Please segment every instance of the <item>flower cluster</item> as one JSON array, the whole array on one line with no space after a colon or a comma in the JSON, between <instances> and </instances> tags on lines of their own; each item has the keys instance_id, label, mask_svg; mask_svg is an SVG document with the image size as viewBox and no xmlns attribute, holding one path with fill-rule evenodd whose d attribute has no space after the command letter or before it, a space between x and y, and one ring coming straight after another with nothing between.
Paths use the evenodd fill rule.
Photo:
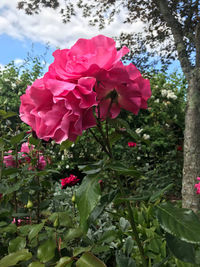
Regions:
<instances>
[{"instance_id":1,"label":"flower cluster","mask_svg":"<svg viewBox=\"0 0 200 267\"><path fill-rule=\"evenodd\" d=\"M162 97L167 97L167 99L171 99L176 100L177 98L177 97L172 90L168 90L165 89L161 90L161 93Z\"/></svg>"},{"instance_id":2,"label":"flower cluster","mask_svg":"<svg viewBox=\"0 0 200 267\"><path fill-rule=\"evenodd\" d=\"M30 217L27 217L23 219L19 219L13 218L12 223L12 224L16 224L16 222L18 226L29 224L31 224L31 222Z\"/></svg>"},{"instance_id":3,"label":"flower cluster","mask_svg":"<svg viewBox=\"0 0 200 267\"><path fill-rule=\"evenodd\" d=\"M71 187L77 184L80 180L81 179L76 178L78 177L72 174L70 174L70 176L63 179L61 179L61 188L64 189L67 187Z\"/></svg>"},{"instance_id":4,"label":"flower cluster","mask_svg":"<svg viewBox=\"0 0 200 267\"><path fill-rule=\"evenodd\" d=\"M54 61L50 66L48 71L43 78L36 80L32 85L28 87L25 94L21 96L20 116L23 121L32 127L38 137L47 141L53 138L58 144L67 139L72 141L76 140L77 136L81 135L83 131L96 125L96 117L103 121L108 117L115 118L119 115L121 107L135 114L142 108L147 108L147 101L151 95L150 85L149 80L143 78L141 74L133 64L125 65L121 62L121 58L130 51L125 46L121 50L117 51L114 40L103 35L99 35L88 40L86 39L80 39L69 49L57 50L53 53Z\"/></svg>"},{"instance_id":5,"label":"flower cluster","mask_svg":"<svg viewBox=\"0 0 200 267\"><path fill-rule=\"evenodd\" d=\"M200 194L200 182L196 184L195 185L196 190L197 188L196 194ZM200 177L196 177L198 178L196 179L200 181Z\"/></svg>"},{"instance_id":6,"label":"flower cluster","mask_svg":"<svg viewBox=\"0 0 200 267\"><path fill-rule=\"evenodd\" d=\"M20 165L27 164L29 165L29 168L27 169L31 170L35 169L35 166L32 166L31 163L31 157L38 158L37 167L39 170L43 170L46 166L47 163L46 162L45 158L41 153L41 152L36 151L35 153L34 148L34 146L29 144L28 142L22 144L20 152L18 152L18 162ZM6 153L8 155L4 157L3 163L7 166L5 167L17 167L16 159L14 158L12 154L12 150L10 150Z\"/></svg>"},{"instance_id":7,"label":"flower cluster","mask_svg":"<svg viewBox=\"0 0 200 267\"><path fill-rule=\"evenodd\" d=\"M137 144L134 142L128 142L128 146L131 147L136 147Z\"/></svg>"}]
</instances>

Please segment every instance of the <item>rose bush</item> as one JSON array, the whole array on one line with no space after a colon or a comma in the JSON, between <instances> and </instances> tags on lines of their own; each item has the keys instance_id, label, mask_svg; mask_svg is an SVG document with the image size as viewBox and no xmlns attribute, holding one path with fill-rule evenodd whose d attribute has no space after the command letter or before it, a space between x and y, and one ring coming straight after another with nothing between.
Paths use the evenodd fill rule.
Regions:
<instances>
[{"instance_id":1,"label":"rose bush","mask_svg":"<svg viewBox=\"0 0 200 267\"><path fill-rule=\"evenodd\" d=\"M21 145L21 149L19 153L18 151L18 162L20 165L24 165L28 164L29 167L27 168L30 170L34 170L37 166L38 170L43 170L46 166L47 163L45 158L42 154L41 152L35 150L35 149L34 145L31 145L27 142L26 142ZM3 162L6 166L7 167L15 167L17 166L16 159L12 154L12 152L14 151L10 150L6 153L9 155L4 156L3 161ZM36 158L37 160L36 166L32 166L31 161L32 158Z\"/></svg>"},{"instance_id":2,"label":"rose bush","mask_svg":"<svg viewBox=\"0 0 200 267\"><path fill-rule=\"evenodd\" d=\"M121 107L137 115L140 108L147 108L147 101L151 94L150 85L149 80L142 78L141 74L133 64L126 66L119 60L129 51L127 47L123 47L120 51L117 51L114 40L103 35L99 35L89 40L83 39L79 39L71 49L56 50L53 55L55 59L42 79L36 80L33 85L28 87L25 94L21 97L20 117L23 121L32 127L38 137L47 141L51 138L60 143L67 139L74 141L83 131L96 125L96 118L103 120L108 117L115 118L119 115ZM92 108L97 105L96 113Z\"/></svg>"}]
</instances>

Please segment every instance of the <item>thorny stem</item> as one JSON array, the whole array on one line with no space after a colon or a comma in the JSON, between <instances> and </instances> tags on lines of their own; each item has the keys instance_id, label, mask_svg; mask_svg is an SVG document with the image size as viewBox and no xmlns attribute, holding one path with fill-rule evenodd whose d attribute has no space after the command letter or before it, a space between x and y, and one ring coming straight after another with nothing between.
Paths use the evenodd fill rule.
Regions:
<instances>
[{"instance_id":1,"label":"thorny stem","mask_svg":"<svg viewBox=\"0 0 200 267\"><path fill-rule=\"evenodd\" d=\"M89 131L95 139L102 147L102 148L106 154L110 157L111 156L109 152L104 144L95 134L91 129L88 129Z\"/></svg>"},{"instance_id":2,"label":"thorny stem","mask_svg":"<svg viewBox=\"0 0 200 267\"><path fill-rule=\"evenodd\" d=\"M139 237L136 225L134 218L133 211L129 200L128 202L126 202L127 207L128 209L128 213L131 226L132 229L135 237L135 240L139 249L142 261L144 267L148 266L147 265L146 261L143 247ZM125 194L123 186L119 177L117 175L117 181L122 195L124 196Z\"/></svg>"},{"instance_id":3,"label":"thorny stem","mask_svg":"<svg viewBox=\"0 0 200 267\"><path fill-rule=\"evenodd\" d=\"M18 211L18 207L17 198L17 194L15 190L14 193L14 198L15 212L16 214ZM16 168L18 168L18 151L17 146L16 144L15 150L15 154L16 164ZM15 221L16 219L16 225L18 225L18 219L16 216ZM17 177L15 177L15 183L17 183Z\"/></svg>"},{"instance_id":4,"label":"thorny stem","mask_svg":"<svg viewBox=\"0 0 200 267\"><path fill-rule=\"evenodd\" d=\"M135 240L139 249L143 265L143 267L147 267L147 265L146 261L143 247L139 237L136 225L134 218L133 211L130 202L126 202L127 207L128 211L129 218L132 230L134 234ZM101 122L102 121L98 120L99 124L97 124L99 130L102 136L103 140L105 140L106 144L107 145L102 144L99 140L95 138L97 142L99 142L106 153L109 155L110 159L114 158L113 157L111 150L110 144L109 142L108 135L106 136L103 131L102 127ZM122 195L124 196L125 194L123 186L119 177L116 174L118 184ZM106 152L105 150L106 147ZM106 130L107 132L107 129Z\"/></svg>"}]
</instances>

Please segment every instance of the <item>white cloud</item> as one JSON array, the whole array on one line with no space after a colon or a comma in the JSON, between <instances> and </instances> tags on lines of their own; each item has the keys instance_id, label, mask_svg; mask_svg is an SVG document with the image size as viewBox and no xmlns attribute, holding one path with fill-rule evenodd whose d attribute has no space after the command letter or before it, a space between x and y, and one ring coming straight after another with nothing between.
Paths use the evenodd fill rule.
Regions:
<instances>
[{"instance_id":1,"label":"white cloud","mask_svg":"<svg viewBox=\"0 0 200 267\"><path fill-rule=\"evenodd\" d=\"M17 58L14 60L14 64L17 66L19 66L23 64L24 62L24 60L20 58Z\"/></svg>"},{"instance_id":2,"label":"white cloud","mask_svg":"<svg viewBox=\"0 0 200 267\"><path fill-rule=\"evenodd\" d=\"M119 15L111 25L107 26L104 30L100 31L95 27L88 26L86 19L82 18L81 15L78 17L73 17L70 23L64 24L62 22L61 16L58 11L46 8L38 15L29 16L23 13L25 12L17 9L16 10L17 0L0 0L0 34L4 33L18 39L22 39L27 38L35 42L49 43L50 45L55 46L60 48L67 47L69 48L77 39L82 38L90 38L95 35L102 34L112 37L117 36L122 32L131 32L133 29L137 31L142 31L142 22L138 22L135 24L128 25L122 23L123 19L123 14Z\"/></svg>"},{"instance_id":3,"label":"white cloud","mask_svg":"<svg viewBox=\"0 0 200 267\"><path fill-rule=\"evenodd\" d=\"M4 70L5 66L5 65L0 63L0 70Z\"/></svg>"}]
</instances>

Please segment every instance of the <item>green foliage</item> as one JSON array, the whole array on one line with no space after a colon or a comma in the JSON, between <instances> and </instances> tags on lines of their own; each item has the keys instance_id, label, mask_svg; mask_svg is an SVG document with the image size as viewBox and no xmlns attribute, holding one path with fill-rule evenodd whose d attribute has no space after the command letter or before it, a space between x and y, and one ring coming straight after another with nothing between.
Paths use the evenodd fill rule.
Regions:
<instances>
[{"instance_id":1,"label":"green foliage","mask_svg":"<svg viewBox=\"0 0 200 267\"><path fill-rule=\"evenodd\" d=\"M159 222L162 228L167 232L177 237L183 241L190 243L196 244L200 244L200 232L199 234L200 228L199 230L200 221L195 213L191 210L179 208L175 207L169 203L164 203L162 204L157 206L156 211L156 215Z\"/></svg>"},{"instance_id":2,"label":"green foliage","mask_svg":"<svg viewBox=\"0 0 200 267\"><path fill-rule=\"evenodd\" d=\"M76 265L78 267L94 267L92 266L101 267L106 267L106 265L91 253L89 252L87 252L83 254L77 262Z\"/></svg>"},{"instance_id":3,"label":"green foliage","mask_svg":"<svg viewBox=\"0 0 200 267\"><path fill-rule=\"evenodd\" d=\"M127 207L127 202L131 205L138 235L143 245L145 257L148 261L149 266L181 266L181 262L199 264L198 237L199 220L190 212L186 212L176 206L172 208L161 202L167 197L172 198L180 193L178 185L181 181L181 173L183 154L176 148L182 145L184 124L182 119L185 105L185 86L184 81L174 76L169 81L163 73L152 77L152 85L153 97L149 104L149 109L141 112L138 116L133 116L122 111L119 118L102 123L102 128L113 152L109 156L102 153L102 148L94 139L91 133L86 131L75 143L65 141L59 146L53 142L44 142L38 139L34 134L26 133L27 127L18 121L18 117L11 111L6 111L4 106L0 112L1 126L0 150L1 154L0 179L0 192L4 193L0 200L0 261L3 267L16 265L33 267L52 266L63 267L78 266L82 267L87 266L144 266L135 236ZM22 143L27 141L35 147L30 157L30 162L19 162L21 158L18 152ZM70 174L78 175L81 184L61 190L59 179L66 177ZM47 160L47 167L43 170L37 169L37 162L36 151L40 151ZM10 149L10 154L17 163L15 167L6 167L2 159ZM167 103L169 99L162 96L162 88L166 90L172 90L176 96ZM106 142L95 128L92 132L108 146ZM137 142L137 147L131 147L127 145L129 141ZM135 130L142 127L141 133ZM6 260L10 265L4 265ZM161 103L156 102L159 97ZM189 224L194 226L189 229ZM176 250L177 245L181 248Z\"/></svg>"}]
</instances>

